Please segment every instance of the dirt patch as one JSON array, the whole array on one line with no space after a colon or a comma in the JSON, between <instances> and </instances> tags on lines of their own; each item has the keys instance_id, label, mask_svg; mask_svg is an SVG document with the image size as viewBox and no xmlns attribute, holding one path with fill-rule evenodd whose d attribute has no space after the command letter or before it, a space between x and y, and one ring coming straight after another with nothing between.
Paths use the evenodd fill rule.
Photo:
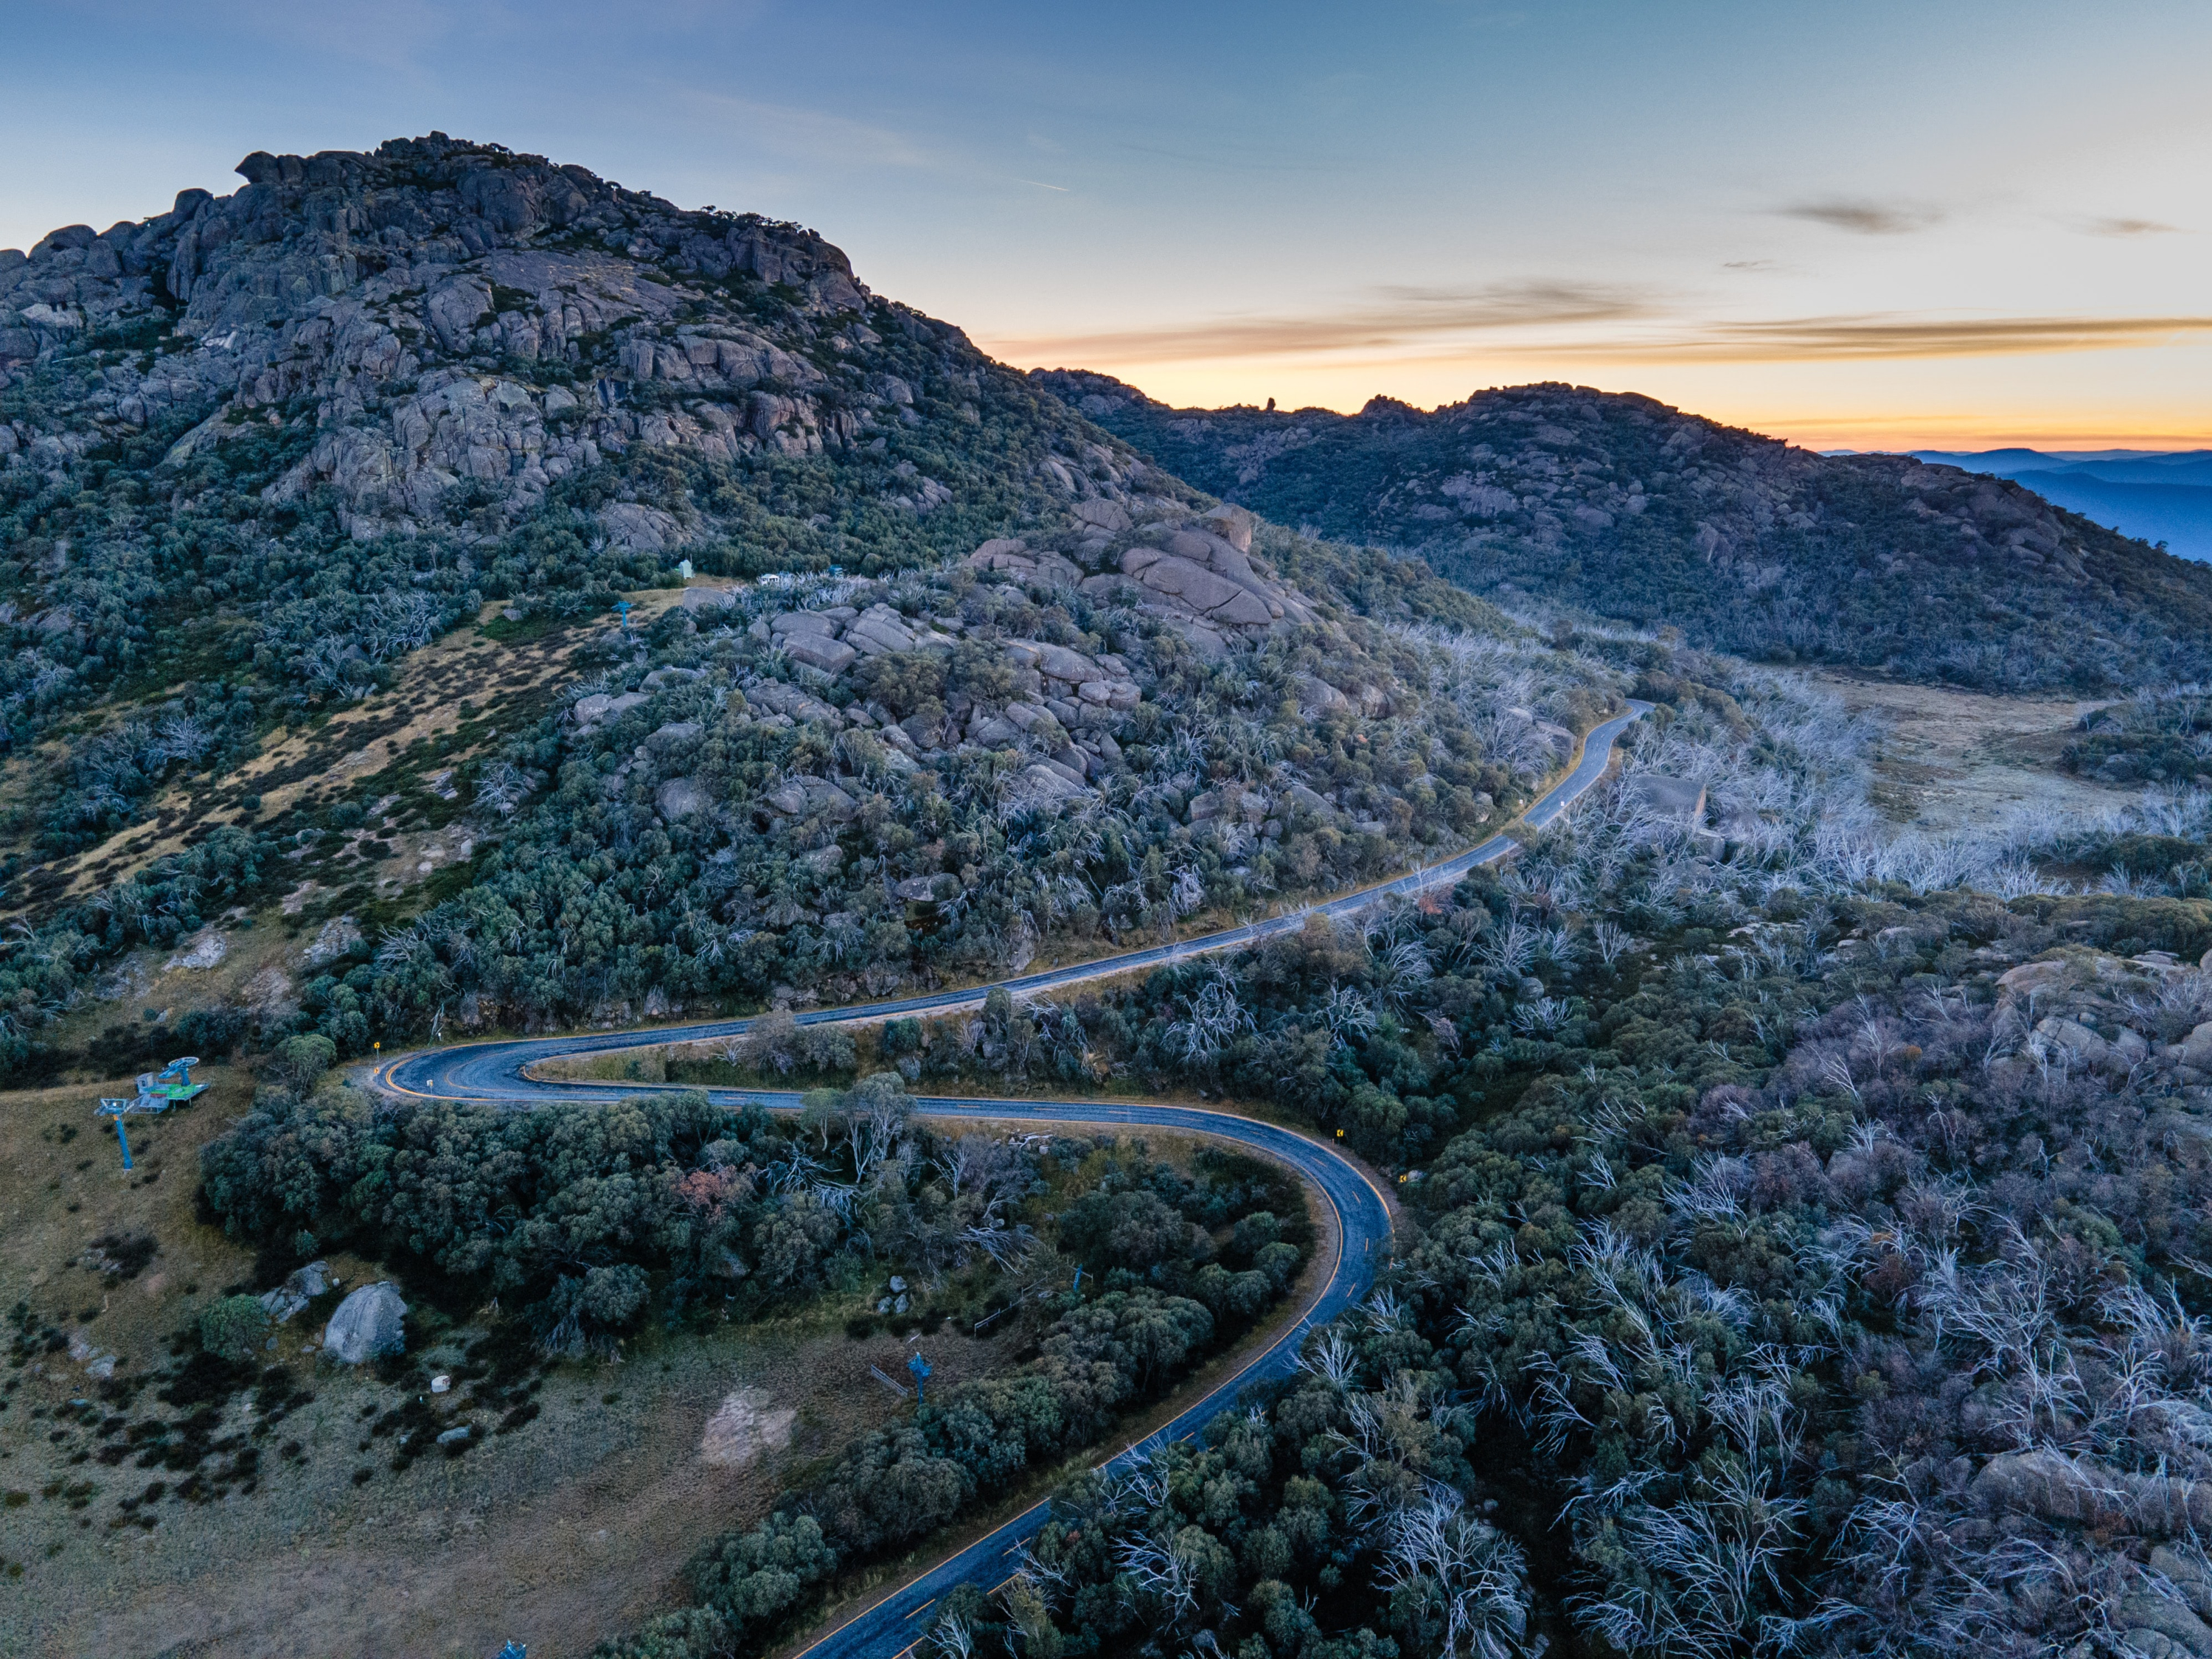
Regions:
<instances>
[{"instance_id":1,"label":"dirt patch","mask_svg":"<svg viewBox=\"0 0 2212 1659\"><path fill-rule=\"evenodd\" d=\"M87 996L43 1034L56 1048L79 1052L86 1058L62 1075L87 1081L137 1069L157 1067L179 1053L191 1051L174 1029L186 1013L207 1008L244 1007L266 1017L286 1018L296 1006L296 988L315 971L302 941L282 927L257 925L248 917L235 913L168 951L141 947L108 964Z\"/></svg>"},{"instance_id":2,"label":"dirt patch","mask_svg":"<svg viewBox=\"0 0 2212 1659\"><path fill-rule=\"evenodd\" d=\"M47 1561L35 1547L23 1586L34 1623L0 1643L0 1652L218 1653L252 1659L319 1655L488 1655L510 1638L553 1654L581 1654L686 1599L679 1570L702 1542L767 1513L797 1462L819 1457L912 1407L872 1382L866 1367L900 1368L908 1346L887 1336L854 1343L817 1320L635 1344L622 1363L562 1366L542 1390L538 1420L453 1462L437 1458L355 1487L349 1471L373 1460L354 1449L362 1406L386 1394L364 1376L316 1376L317 1402L285 1425L304 1442L306 1467L249 1496L166 1515L150 1533L71 1535L57 1504L27 1510L67 1539L63 1554ZM1011 1364L1012 1339L976 1342L946 1334L929 1340L933 1364L949 1382Z\"/></svg>"},{"instance_id":3,"label":"dirt patch","mask_svg":"<svg viewBox=\"0 0 2212 1659\"><path fill-rule=\"evenodd\" d=\"M764 1450L780 1449L789 1443L797 1413L795 1408L774 1407L761 1391L747 1389L730 1393L707 1424L700 1443L700 1457L709 1466L720 1468L744 1468L757 1461Z\"/></svg>"},{"instance_id":4,"label":"dirt patch","mask_svg":"<svg viewBox=\"0 0 2212 1659\"><path fill-rule=\"evenodd\" d=\"M2081 716L2109 702L1994 695L1952 689L1891 683L1823 672L1808 675L1809 681L1840 696L1850 711L1875 714L1887 727L1874 761L1874 803L1893 821L1933 831L1994 828L2022 811L2048 810L2070 815L2097 815L2132 798L2131 793L2108 788L2063 772L2058 757Z\"/></svg>"}]
</instances>

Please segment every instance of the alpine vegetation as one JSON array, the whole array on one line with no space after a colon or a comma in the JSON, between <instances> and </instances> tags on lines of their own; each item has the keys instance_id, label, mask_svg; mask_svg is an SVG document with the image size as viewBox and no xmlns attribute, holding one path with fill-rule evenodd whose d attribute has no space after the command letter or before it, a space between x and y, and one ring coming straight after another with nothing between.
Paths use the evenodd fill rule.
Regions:
<instances>
[{"instance_id":1,"label":"alpine vegetation","mask_svg":"<svg viewBox=\"0 0 2212 1659\"><path fill-rule=\"evenodd\" d=\"M215 1020L204 1047L319 1032L351 1055L380 1038L887 993L1352 885L1479 835L1531 796L1621 689L1605 665L1556 653L1419 563L1297 538L1200 496L936 323L866 290L838 250L799 227L671 204L540 159L434 135L362 154L247 157L235 196L186 191L172 213L96 236L64 229L0 274L0 530L13 673L0 700L20 789L0 828L19 933L0 949L6 1064L50 1073L65 1057L40 1035L102 981L270 906L313 944L283 988ZM1440 678L1437 663L1474 641L1492 662Z\"/></svg>"},{"instance_id":2,"label":"alpine vegetation","mask_svg":"<svg viewBox=\"0 0 2212 1659\"><path fill-rule=\"evenodd\" d=\"M680 1516L592 1632L604 1659L746 1659L795 1646L972 1528L1029 1517L979 1583L909 1584L915 1659L1475 1659L2212 1656L2212 772L2203 769L2212 578L2002 483L1896 457L1819 457L1634 398L1547 385L1437 410L1170 411L1101 375L1016 373L861 278L811 229L661 199L544 159L433 134L360 153L246 157L244 189L102 233L70 226L0 266L0 1071L33 1116L143 1066L217 1078L196 1116L137 1133L197 1167L186 1192L149 1155L116 1185L58 1120L20 1135L23 1250L82 1249L23 1276L0 1436L58 1562L103 1504L108 1537L237 1526L261 1481L328 1514L375 1480L432 1456L521 1482L673 1416L692 1379L782 1370L778 1459ZM1888 736L1802 672L1803 662L1970 687L2123 696L2048 734L2046 807L1978 831L1900 825ZM172 1351L157 1371L98 1343L153 1307ZM1328 1171L1340 1212L1237 1141ZM1197 1403L1206 1426L1130 1458L1110 1455ZM129 1459L177 1475L118 1496L93 1478Z\"/></svg>"}]
</instances>

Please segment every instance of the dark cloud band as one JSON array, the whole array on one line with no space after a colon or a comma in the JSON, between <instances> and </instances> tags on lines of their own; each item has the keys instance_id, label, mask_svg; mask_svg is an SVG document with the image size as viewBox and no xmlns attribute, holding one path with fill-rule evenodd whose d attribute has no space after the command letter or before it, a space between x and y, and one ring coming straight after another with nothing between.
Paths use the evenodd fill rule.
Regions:
<instances>
[{"instance_id":1,"label":"dark cloud band","mask_svg":"<svg viewBox=\"0 0 2212 1659\"><path fill-rule=\"evenodd\" d=\"M1907 234L1930 228L1945 216L1941 210L1921 204L1883 203L1852 198L1826 198L1787 205L1772 210L1776 216L1817 223L1856 234L1881 236Z\"/></svg>"}]
</instances>

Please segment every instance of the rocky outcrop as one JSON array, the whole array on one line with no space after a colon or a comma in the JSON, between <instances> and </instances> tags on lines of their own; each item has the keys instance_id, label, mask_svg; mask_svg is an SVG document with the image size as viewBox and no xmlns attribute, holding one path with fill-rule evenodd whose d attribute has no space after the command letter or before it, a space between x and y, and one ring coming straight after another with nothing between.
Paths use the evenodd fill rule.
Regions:
<instances>
[{"instance_id":1,"label":"rocky outcrop","mask_svg":"<svg viewBox=\"0 0 2212 1659\"><path fill-rule=\"evenodd\" d=\"M281 1285L260 1295L259 1302L275 1322L283 1323L306 1308L314 1297L323 1295L337 1281L330 1276L328 1261L318 1260L293 1271Z\"/></svg>"},{"instance_id":2,"label":"rocky outcrop","mask_svg":"<svg viewBox=\"0 0 2212 1659\"><path fill-rule=\"evenodd\" d=\"M655 794L655 809L665 820L674 823L701 814L710 807L712 801L708 791L696 778L685 776L666 780L659 786Z\"/></svg>"},{"instance_id":3,"label":"rocky outcrop","mask_svg":"<svg viewBox=\"0 0 2212 1659\"><path fill-rule=\"evenodd\" d=\"M1006 576L1024 583L1035 580L1054 586L1075 586L1084 578L1081 568L1066 559L1049 551L1030 552L1025 541L1019 538L996 538L985 543L969 556L969 563L975 568ZM1079 503L1079 505L1113 508L1115 514L1126 521L1127 514L1111 502Z\"/></svg>"},{"instance_id":4,"label":"rocky outcrop","mask_svg":"<svg viewBox=\"0 0 2212 1659\"><path fill-rule=\"evenodd\" d=\"M836 823L848 821L858 811L858 801L841 786L820 777L805 775L793 778L761 798L761 805L769 815L788 818L820 817Z\"/></svg>"},{"instance_id":5,"label":"rocky outcrop","mask_svg":"<svg viewBox=\"0 0 2212 1659\"><path fill-rule=\"evenodd\" d=\"M1653 817L1695 828L1704 823L1707 802L1706 787L1691 780L1676 779L1656 774L1640 774L1629 778L1623 786L1625 793Z\"/></svg>"},{"instance_id":6,"label":"rocky outcrop","mask_svg":"<svg viewBox=\"0 0 2212 1659\"><path fill-rule=\"evenodd\" d=\"M838 623L829 617L802 612L778 616L769 623L769 631L793 661L833 676L842 672L858 658L857 648L837 639Z\"/></svg>"},{"instance_id":7,"label":"rocky outcrop","mask_svg":"<svg viewBox=\"0 0 2212 1659\"><path fill-rule=\"evenodd\" d=\"M1250 556L1252 519L1240 508L1223 507L1201 521L1154 520L1117 553L1116 542L1130 541L1131 514L1118 502L1077 503L1078 543L1074 557L1008 538L987 542L969 556L968 564L981 574L1048 586L1079 586L1088 597L1110 603L1121 597L1164 618L1209 654L1224 651L1231 640L1316 621L1316 613L1304 597L1278 581ZM1086 577L1081 560L1098 571Z\"/></svg>"},{"instance_id":8,"label":"rocky outcrop","mask_svg":"<svg viewBox=\"0 0 2212 1659\"><path fill-rule=\"evenodd\" d=\"M2190 1659L2212 1659L2212 1575L2201 1551L2179 1552L2164 1544L2153 1548L2148 1564L2151 1577L2131 1586L2116 1602L2112 1623L2122 1634L2123 1650L2144 1659L2173 1659L2185 1654Z\"/></svg>"},{"instance_id":9,"label":"rocky outcrop","mask_svg":"<svg viewBox=\"0 0 2212 1659\"><path fill-rule=\"evenodd\" d=\"M105 367L83 422L52 433L1 427L0 450L50 466L188 409L214 409L167 451L176 465L313 407L313 442L265 493L282 502L326 493L356 538L441 527L455 489L511 521L538 508L558 481L639 447L675 449L726 462L761 452L805 458L922 420L914 383L869 362L887 324L967 347L956 332L882 307L856 279L844 254L812 231L754 215L689 210L543 158L434 135L387 143L374 152L246 156L234 195L185 191L168 214L96 235L82 225L52 233L28 254L0 253L0 385L108 327L153 328L164 347ZM1036 482L1071 502L1124 490L1142 466L1094 442L1073 466L1055 457L1035 464ZM657 552L691 543L701 527L648 502L616 501L598 512L604 535L617 546ZM952 489L899 460L884 499L923 514L955 499ZM776 301L747 307L711 285L750 281Z\"/></svg>"},{"instance_id":10,"label":"rocky outcrop","mask_svg":"<svg viewBox=\"0 0 2212 1659\"><path fill-rule=\"evenodd\" d=\"M1310 623L1315 614L1302 599L1261 574L1253 567L1248 554L1212 531L1184 528L1164 537L1164 548L1139 545L1121 555L1121 571L1146 590L1151 607L1166 615L1185 617L1220 636L1268 631L1277 623Z\"/></svg>"},{"instance_id":11,"label":"rocky outcrop","mask_svg":"<svg viewBox=\"0 0 2212 1659\"><path fill-rule=\"evenodd\" d=\"M570 716L579 726L590 726L605 720L618 717L630 709L642 705L649 700L644 692L631 692L617 695L594 694L578 699L571 707Z\"/></svg>"},{"instance_id":12,"label":"rocky outcrop","mask_svg":"<svg viewBox=\"0 0 2212 1659\"><path fill-rule=\"evenodd\" d=\"M1974 1477L1968 1490L1976 1501L1990 1510L2021 1510L2047 1521L2105 1526L2118 1524L2153 1537L2190 1535L2212 1525L2212 1486L2183 1478L2127 1472L2045 1449L1994 1456Z\"/></svg>"},{"instance_id":13,"label":"rocky outcrop","mask_svg":"<svg viewBox=\"0 0 2212 1659\"><path fill-rule=\"evenodd\" d=\"M760 610L741 626L749 639L777 652L718 696L743 720L773 726L822 725L834 736L835 775L791 776L750 804L755 821L775 834L812 834L850 819L884 773L910 775L942 756L978 750L1015 752L1018 763L1001 775L1006 811L1059 811L1090 795L1123 763L1118 736L1146 699L1146 679L1126 656L1038 637L1010 637L959 618L966 576L945 579L933 599L871 583L836 583L837 603ZM1249 553L1253 521L1237 508L1219 508L1200 519L1162 502L1145 504L1143 522L1123 503L1092 499L1069 513L1073 530L987 539L963 562L977 582L997 587L992 608L1048 604L1053 591L1105 580L1119 585L1127 603L1213 649L1317 623L1314 606ZM898 715L869 696L879 659L949 651L963 639L996 650L1012 671L1007 695L947 692L951 706ZM1357 720L1388 714L1392 694L1382 685L1348 680L1346 690L1310 673L1300 681L1300 696ZM680 823L714 810L687 772L658 783L653 804L664 822ZM683 611L710 625L732 608L752 609L735 592L687 590ZM574 705L580 731L620 714L644 694L599 692ZM1255 793L1227 817L1279 839L1286 826ZM1335 823L1335 805L1303 787L1285 796L1285 812ZM638 746L639 759L659 754L665 740L696 736L686 721L659 728ZM1160 565L1174 574L1151 587L1115 572L1125 565L1144 572ZM1203 826L1212 816L1203 799L1191 806L1191 823Z\"/></svg>"},{"instance_id":14,"label":"rocky outcrop","mask_svg":"<svg viewBox=\"0 0 2212 1659\"><path fill-rule=\"evenodd\" d=\"M2158 1075L2190 1091L2212 1085L2212 1022L2198 1023L2175 1041L2165 1009L2201 1008L2208 1000L2204 978L2212 968L2182 963L2167 953L2153 951L2124 959L2094 951L2072 950L2048 958L2010 966L1995 978L2000 1007L2024 1034L2023 1054L2040 1064L2085 1068L2118 1080L2133 1075L2140 1080Z\"/></svg>"},{"instance_id":15,"label":"rocky outcrop","mask_svg":"<svg viewBox=\"0 0 2212 1659\"><path fill-rule=\"evenodd\" d=\"M2007 996L2025 995L2060 987L2069 982L2072 975L2071 965L2063 960L2039 962L2023 964L1998 976L1996 983L2001 994Z\"/></svg>"}]
</instances>

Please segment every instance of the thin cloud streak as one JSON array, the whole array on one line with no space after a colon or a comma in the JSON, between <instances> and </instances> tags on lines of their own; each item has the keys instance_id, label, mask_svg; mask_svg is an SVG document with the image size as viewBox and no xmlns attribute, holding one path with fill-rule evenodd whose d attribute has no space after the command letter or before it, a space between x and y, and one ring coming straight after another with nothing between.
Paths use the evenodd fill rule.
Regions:
<instances>
[{"instance_id":1,"label":"thin cloud streak","mask_svg":"<svg viewBox=\"0 0 2212 1659\"><path fill-rule=\"evenodd\" d=\"M1942 210L1922 204L1884 204L1855 198L1829 198L1784 206L1772 210L1775 216L1818 223L1854 234L1881 236L1909 234L1932 228L1945 217Z\"/></svg>"},{"instance_id":2,"label":"thin cloud streak","mask_svg":"<svg viewBox=\"0 0 2212 1659\"><path fill-rule=\"evenodd\" d=\"M862 167L921 168L933 165L935 159L906 134L825 110L773 103L725 94L680 88L672 89L671 102L688 106L698 118L732 135L742 135L764 151L788 160L822 161Z\"/></svg>"},{"instance_id":3,"label":"thin cloud streak","mask_svg":"<svg viewBox=\"0 0 2212 1659\"><path fill-rule=\"evenodd\" d=\"M1010 360L1028 362L1164 362L1382 349L1441 336L1528 327L1625 321L1650 314L1649 301L1627 289L1564 283L1534 283L1468 291L1399 288L1381 289L1373 305L1329 316L1245 318L1112 331L995 340L988 349Z\"/></svg>"},{"instance_id":4,"label":"thin cloud streak","mask_svg":"<svg viewBox=\"0 0 2212 1659\"><path fill-rule=\"evenodd\" d=\"M1099 333L987 340L986 349L1018 364L1094 367L1184 364L1255 358L1299 359L1344 368L1439 360L1438 348L1455 336L1467 340L1462 356L1474 359L1625 363L1776 363L1987 357L2143 349L2212 335L2212 315L1968 317L1880 313L1706 322L1656 317L1651 301L1630 291L1566 283L1541 283L1473 291L1383 289L1376 304L1333 316L1251 318ZM1595 325L1645 325L1639 331L1591 333ZM1541 337L1498 337L1519 330L1539 330Z\"/></svg>"},{"instance_id":5,"label":"thin cloud streak","mask_svg":"<svg viewBox=\"0 0 2212 1659\"><path fill-rule=\"evenodd\" d=\"M1546 349L1518 344L1507 349L1520 356L1543 355L1581 360L1625 362L1792 362L1947 358L2038 355L2147 348L2212 333L2212 316L2112 318L2072 317L1936 319L1880 314L1719 323L1692 330L1676 338L1571 342Z\"/></svg>"},{"instance_id":6,"label":"thin cloud streak","mask_svg":"<svg viewBox=\"0 0 2212 1659\"><path fill-rule=\"evenodd\" d=\"M2154 220L2129 217L2104 217L2089 220L2081 227L2087 234L2099 236L2124 238L2160 234L2178 234L2179 227Z\"/></svg>"},{"instance_id":7,"label":"thin cloud streak","mask_svg":"<svg viewBox=\"0 0 2212 1659\"><path fill-rule=\"evenodd\" d=\"M1287 160L1265 155L1259 152L1201 154L1152 144L1124 141L1113 145L1114 149L1160 158L1194 168L1220 172L1293 174L1342 174L1356 171L1358 164L1349 161Z\"/></svg>"}]
</instances>

